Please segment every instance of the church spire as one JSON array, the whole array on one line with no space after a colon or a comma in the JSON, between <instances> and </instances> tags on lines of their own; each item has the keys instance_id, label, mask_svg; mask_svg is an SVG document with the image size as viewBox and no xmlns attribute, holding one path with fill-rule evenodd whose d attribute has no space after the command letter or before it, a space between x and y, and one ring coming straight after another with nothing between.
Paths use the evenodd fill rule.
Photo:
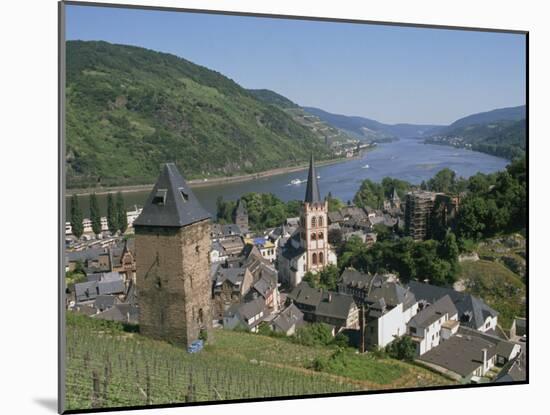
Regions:
<instances>
[{"instance_id":1,"label":"church spire","mask_svg":"<svg viewBox=\"0 0 550 415\"><path fill-rule=\"evenodd\" d=\"M317 176L315 168L313 154L311 154L309 169L307 185L305 197L304 201L308 203L315 203L321 201L319 189L317 180Z\"/></svg>"}]
</instances>

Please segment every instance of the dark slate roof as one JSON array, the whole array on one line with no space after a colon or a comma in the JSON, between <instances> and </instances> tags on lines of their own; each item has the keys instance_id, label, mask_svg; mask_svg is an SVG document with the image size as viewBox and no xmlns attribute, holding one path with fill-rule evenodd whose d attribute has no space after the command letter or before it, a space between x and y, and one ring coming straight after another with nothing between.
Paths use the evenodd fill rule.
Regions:
<instances>
[{"instance_id":1,"label":"dark slate roof","mask_svg":"<svg viewBox=\"0 0 550 415\"><path fill-rule=\"evenodd\" d=\"M498 383L505 382L511 382L526 381L526 371L525 352L521 351L518 356L513 359L509 361L504 365L499 373L493 381Z\"/></svg>"},{"instance_id":2,"label":"dark slate roof","mask_svg":"<svg viewBox=\"0 0 550 415\"><path fill-rule=\"evenodd\" d=\"M122 280L115 280L113 281L101 281L97 283L98 291L98 295L109 294L117 294L124 293L125 289L124 284Z\"/></svg>"},{"instance_id":3,"label":"dark slate roof","mask_svg":"<svg viewBox=\"0 0 550 415\"><path fill-rule=\"evenodd\" d=\"M488 316L497 317L498 313L490 307L482 300L467 293L455 291L451 288L440 287L415 281L410 281L408 285L410 289L415 295L418 301L424 300L432 304L446 295L449 295L457 310L459 319L462 325L476 329L483 325Z\"/></svg>"},{"instance_id":4,"label":"dark slate roof","mask_svg":"<svg viewBox=\"0 0 550 415\"><path fill-rule=\"evenodd\" d=\"M380 285L374 283L367 300L370 302L383 298L386 305L392 308L399 304L403 304L403 310L406 310L416 303L416 299L413 293L398 283L385 281ZM376 275L376 278L382 279L382 277Z\"/></svg>"},{"instance_id":5,"label":"dark slate roof","mask_svg":"<svg viewBox=\"0 0 550 415\"><path fill-rule=\"evenodd\" d=\"M303 304L316 307L322 299L322 291L314 288L310 287L308 283L303 281L295 287L288 295L288 298L299 304Z\"/></svg>"},{"instance_id":6,"label":"dark slate roof","mask_svg":"<svg viewBox=\"0 0 550 415\"><path fill-rule=\"evenodd\" d=\"M133 223L134 226L147 226L180 227L188 225L202 220L211 218L211 215L203 208L178 170L174 163L166 163L152 191L145 202L141 215Z\"/></svg>"},{"instance_id":7,"label":"dark slate roof","mask_svg":"<svg viewBox=\"0 0 550 415\"><path fill-rule=\"evenodd\" d=\"M262 297L258 297L258 298L246 303L239 305L238 312L242 318L247 320L257 315L264 310L265 306L265 301ZM259 319L258 322L259 325Z\"/></svg>"},{"instance_id":8,"label":"dark slate roof","mask_svg":"<svg viewBox=\"0 0 550 415\"><path fill-rule=\"evenodd\" d=\"M66 253L67 260L70 262L80 262L84 263L89 260L97 259L101 255L107 252L105 248L88 248L90 249L85 249L81 251L71 251Z\"/></svg>"},{"instance_id":9,"label":"dark slate roof","mask_svg":"<svg viewBox=\"0 0 550 415\"><path fill-rule=\"evenodd\" d=\"M526 335L526 319L524 318L517 318L515 319L516 329L516 335L518 336L522 336Z\"/></svg>"},{"instance_id":10,"label":"dark slate roof","mask_svg":"<svg viewBox=\"0 0 550 415\"><path fill-rule=\"evenodd\" d=\"M117 304L112 307L93 316L95 318L105 320L123 322L121 323L137 324L139 319L139 314L137 305L125 304Z\"/></svg>"},{"instance_id":11,"label":"dark slate roof","mask_svg":"<svg viewBox=\"0 0 550 415\"><path fill-rule=\"evenodd\" d=\"M273 290L277 287L277 276L272 274L273 275L264 275L252 286L262 297L266 298L269 294Z\"/></svg>"},{"instance_id":12,"label":"dark slate roof","mask_svg":"<svg viewBox=\"0 0 550 415\"><path fill-rule=\"evenodd\" d=\"M292 244L291 238L290 237L283 247L282 252L281 252L283 256L289 260L291 260L304 254L305 250L303 247L295 248Z\"/></svg>"},{"instance_id":13,"label":"dark slate roof","mask_svg":"<svg viewBox=\"0 0 550 415\"><path fill-rule=\"evenodd\" d=\"M487 349L487 360L491 359L496 353L496 345L492 342L482 337L472 333L471 335L456 334L429 351L418 358L421 361L434 364L452 371L464 377L471 375L474 371L482 365L482 350Z\"/></svg>"},{"instance_id":14,"label":"dark slate roof","mask_svg":"<svg viewBox=\"0 0 550 415\"><path fill-rule=\"evenodd\" d=\"M317 178L317 174L315 168L313 155L312 153L310 160L308 178L305 197L304 201L308 203L312 203L321 202L321 200Z\"/></svg>"},{"instance_id":15,"label":"dark slate roof","mask_svg":"<svg viewBox=\"0 0 550 415\"><path fill-rule=\"evenodd\" d=\"M352 286L358 288L365 288L371 281L373 277L370 275L357 270L353 268L346 268L341 275L341 282L346 285Z\"/></svg>"},{"instance_id":16,"label":"dark slate roof","mask_svg":"<svg viewBox=\"0 0 550 415\"><path fill-rule=\"evenodd\" d=\"M286 333L295 325L300 326L303 322L303 314L294 304L288 305L288 307L281 311L279 315L275 317L272 321L272 325Z\"/></svg>"},{"instance_id":17,"label":"dark slate roof","mask_svg":"<svg viewBox=\"0 0 550 415\"><path fill-rule=\"evenodd\" d=\"M90 300L94 300L98 295L98 291L97 287L98 283L97 281L90 281L88 282L79 283L75 284L75 291L76 301L78 302Z\"/></svg>"},{"instance_id":18,"label":"dark slate roof","mask_svg":"<svg viewBox=\"0 0 550 415\"><path fill-rule=\"evenodd\" d=\"M316 309L315 314L320 316L331 317L346 320L351 309L355 304L352 296L333 292L324 292L321 300Z\"/></svg>"},{"instance_id":19,"label":"dark slate roof","mask_svg":"<svg viewBox=\"0 0 550 415\"><path fill-rule=\"evenodd\" d=\"M97 296L94 302L94 307L99 310L105 310L114 306L118 301L117 297L113 295L101 295Z\"/></svg>"},{"instance_id":20,"label":"dark slate roof","mask_svg":"<svg viewBox=\"0 0 550 415\"><path fill-rule=\"evenodd\" d=\"M426 328L442 317L446 313L449 318L457 314L457 310L451 299L449 295L446 295L440 299L433 304L428 306L419 312L412 318L411 322L420 327Z\"/></svg>"},{"instance_id":21,"label":"dark slate roof","mask_svg":"<svg viewBox=\"0 0 550 415\"><path fill-rule=\"evenodd\" d=\"M218 267L216 274L216 286L220 286L225 281L229 281L233 285L238 285L242 284L246 270L246 268L240 267L230 268L226 268Z\"/></svg>"}]
</instances>

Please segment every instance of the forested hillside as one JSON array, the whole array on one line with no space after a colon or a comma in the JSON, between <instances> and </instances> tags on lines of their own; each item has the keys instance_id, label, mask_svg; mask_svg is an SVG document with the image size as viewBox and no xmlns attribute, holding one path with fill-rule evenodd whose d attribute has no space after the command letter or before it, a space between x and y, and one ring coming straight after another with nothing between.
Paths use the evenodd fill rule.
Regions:
<instances>
[{"instance_id":1,"label":"forested hillside","mask_svg":"<svg viewBox=\"0 0 550 415\"><path fill-rule=\"evenodd\" d=\"M251 173L296 164L307 160L311 151L317 159L327 159L330 155L326 145L307 128L298 123L281 109L263 102L231 80L221 74L172 55L131 46L115 45L104 42L69 41L67 45L67 112L66 116L67 152L67 187L103 186L148 183L154 181L161 163L174 160L188 179Z\"/></svg>"}]
</instances>

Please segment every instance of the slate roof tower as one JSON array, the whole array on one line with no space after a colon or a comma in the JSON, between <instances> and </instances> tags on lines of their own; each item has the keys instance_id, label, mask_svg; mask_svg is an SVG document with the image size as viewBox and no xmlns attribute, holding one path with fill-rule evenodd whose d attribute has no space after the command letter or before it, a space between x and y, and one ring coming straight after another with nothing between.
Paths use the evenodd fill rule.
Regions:
<instances>
[{"instance_id":1,"label":"slate roof tower","mask_svg":"<svg viewBox=\"0 0 550 415\"><path fill-rule=\"evenodd\" d=\"M210 263L209 259L210 243L211 215L200 204L174 163L167 163L164 167L145 203L141 215L134 221L136 266L136 288L139 301L139 316L140 332L147 336L168 341L185 346L205 335L211 340L212 319L211 302Z\"/></svg>"}]
</instances>

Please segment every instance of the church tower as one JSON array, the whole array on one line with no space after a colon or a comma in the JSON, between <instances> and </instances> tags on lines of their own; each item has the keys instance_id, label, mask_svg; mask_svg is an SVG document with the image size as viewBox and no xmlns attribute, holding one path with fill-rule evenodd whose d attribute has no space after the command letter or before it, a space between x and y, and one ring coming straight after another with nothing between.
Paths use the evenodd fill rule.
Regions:
<instances>
[{"instance_id":1,"label":"church tower","mask_svg":"<svg viewBox=\"0 0 550 415\"><path fill-rule=\"evenodd\" d=\"M150 337L165 340L186 347L195 340L207 337L210 341L212 327L210 265L209 259L211 222L209 213L204 210L173 163L168 163L164 167L139 216L133 224L135 230L136 288L139 301L139 317L140 333Z\"/></svg>"},{"instance_id":2,"label":"church tower","mask_svg":"<svg viewBox=\"0 0 550 415\"><path fill-rule=\"evenodd\" d=\"M314 160L312 154L310 161L307 186L300 220L301 228L300 238L301 240L301 246L306 250L306 271L316 272L321 270L328 264L334 262L332 253L328 243L328 200L321 200L318 184L317 174L315 169Z\"/></svg>"}]
</instances>

